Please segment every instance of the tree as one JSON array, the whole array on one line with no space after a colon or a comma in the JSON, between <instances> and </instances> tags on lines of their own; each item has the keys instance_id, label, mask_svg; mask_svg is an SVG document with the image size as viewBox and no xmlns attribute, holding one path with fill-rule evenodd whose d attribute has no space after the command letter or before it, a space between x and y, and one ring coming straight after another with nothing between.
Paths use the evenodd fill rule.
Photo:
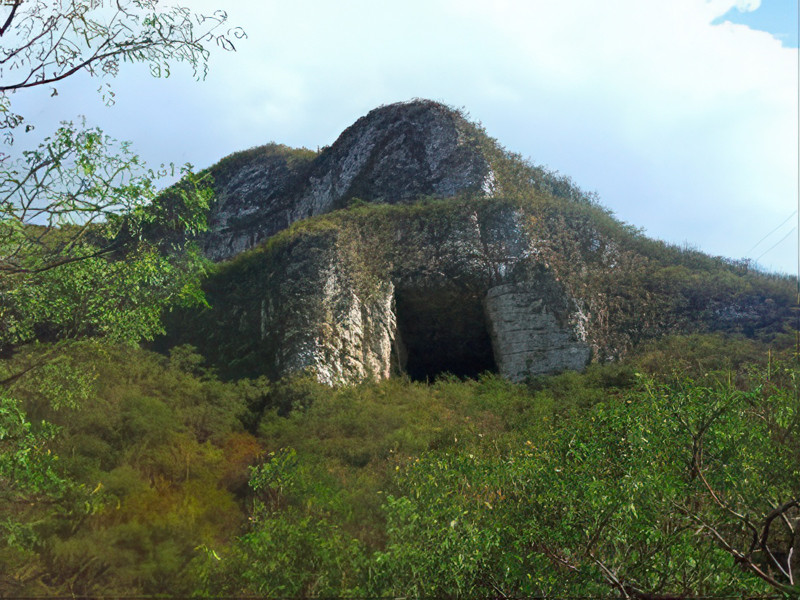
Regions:
<instances>
[{"instance_id":1,"label":"tree","mask_svg":"<svg viewBox=\"0 0 800 600\"><path fill-rule=\"evenodd\" d=\"M158 197L155 186L163 170L150 171L126 143L119 143L96 128L64 122L54 134L44 139L37 148L13 157L7 152L0 153L0 357L8 359L0 362L0 483L6 497L23 506L46 495L58 502L69 483L60 478L46 442L55 434L46 424L31 424L15 395L15 385L35 376L40 394L58 406L78 403L90 390L91 373L70 373L68 361L58 361L72 341L88 338L132 342L151 337L159 331L161 311L179 302L201 300L199 284L204 262L186 240L204 227L204 215L211 197L209 182L184 169L182 181ZM33 124L12 109L15 95L36 87L53 86L81 72L105 81L117 75L123 63L142 63L157 77L168 77L174 64L187 63L198 80L204 78L211 46L234 51L233 40L245 37L241 29L224 29L228 17L222 10L206 16L181 7L162 8L157 0L6 0L0 4L0 129L10 150L17 128L33 129ZM11 503L2 503L0 529L8 542L31 541ZM100 87L106 102L113 102L113 89L107 84Z\"/></svg>"},{"instance_id":2,"label":"tree","mask_svg":"<svg viewBox=\"0 0 800 600\"><path fill-rule=\"evenodd\" d=\"M80 72L96 77L115 77L123 63L145 63L155 77L169 76L174 63L188 63L198 79L206 75L210 44L229 50L235 50L233 40L245 37L244 31L239 28L224 29L228 16L221 10L209 15L198 14L185 7L162 8L156 0L5 0L0 8L0 101L0 129L12 129L24 123L25 119L11 110L11 93L41 86L52 86ZM107 99L114 99L109 87Z\"/></svg>"},{"instance_id":3,"label":"tree","mask_svg":"<svg viewBox=\"0 0 800 600\"><path fill-rule=\"evenodd\" d=\"M160 310L178 302L198 299L202 265L193 249L184 243L188 236L203 228L211 192L201 179L186 171L184 180L154 203L156 196L152 173L142 172L141 161L125 144L118 144L100 131L65 124L35 151L26 151L24 161L0 163L0 352L7 356L20 346L33 341L54 341L101 335L120 342L152 338L160 329ZM175 233L172 243L165 243L150 231L155 226L162 235L166 229Z\"/></svg>"},{"instance_id":4,"label":"tree","mask_svg":"<svg viewBox=\"0 0 800 600\"><path fill-rule=\"evenodd\" d=\"M17 159L0 153L0 356L7 356L22 344L100 335L130 341L151 337L158 331L160 310L176 302L199 297L198 279L201 269L197 256L183 246L188 235L202 229L210 194L207 184L186 171L184 180L156 205L155 180L165 173L149 170L127 144L119 144L98 129L64 122L56 133ZM162 9L157 0L7 0L0 9L0 129L5 129L7 142L13 142L12 131L26 120L11 110L12 95L34 87L53 85L82 71L100 79L116 76L123 63L144 63L156 77L169 75L172 63L187 63L199 79L205 75L210 44L234 50L232 39L245 37L239 28L223 30L228 18L224 11L205 16L181 7ZM169 247L155 239L154 230L163 235L167 229L176 232Z\"/></svg>"},{"instance_id":5,"label":"tree","mask_svg":"<svg viewBox=\"0 0 800 600\"><path fill-rule=\"evenodd\" d=\"M18 159L0 154L0 355L9 353L17 346L35 340L50 341L97 334L127 340L151 337L158 329L158 315L164 306L189 298L198 299L197 277L200 264L184 251L186 238L204 227L204 214L211 196L207 184L186 171L184 181L155 204L155 181L163 172L149 170L127 144L118 143L99 130L64 122L56 133ZM233 39L245 37L241 28L223 30L228 18L224 11L202 16L182 7L160 8L158 0L7 0L0 9L0 129L6 129L7 141L13 141L12 130L26 121L11 110L12 94L40 86L53 85L82 71L100 79L116 76L123 63L144 63L155 77L168 76L173 63L187 63L197 78L205 77L210 44L233 51ZM153 233L163 234L174 231L168 248Z\"/></svg>"},{"instance_id":6,"label":"tree","mask_svg":"<svg viewBox=\"0 0 800 600\"><path fill-rule=\"evenodd\" d=\"M692 596L781 594L797 598L800 572L794 558L800 539L800 445L797 438L800 425L796 365L755 374L739 388L726 382L680 380L667 384L644 380L637 391L602 403L563 422L548 438L499 456L460 451L424 457L400 472L400 495L387 497L387 551L377 554L373 590L414 595L607 596L653 600Z\"/></svg>"}]
</instances>

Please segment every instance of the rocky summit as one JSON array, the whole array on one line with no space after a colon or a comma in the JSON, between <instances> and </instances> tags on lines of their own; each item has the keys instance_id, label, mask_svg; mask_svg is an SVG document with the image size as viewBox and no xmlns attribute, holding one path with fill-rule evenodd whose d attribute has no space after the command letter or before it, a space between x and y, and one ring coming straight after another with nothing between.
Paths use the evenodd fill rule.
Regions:
<instances>
[{"instance_id":1,"label":"rocky summit","mask_svg":"<svg viewBox=\"0 0 800 600\"><path fill-rule=\"evenodd\" d=\"M477 147L469 142L475 129L458 113L442 105L425 100L382 107L371 112L342 133L334 145L319 154L305 153L274 144L233 155L214 169L218 201L209 219L211 233L203 241L206 254L216 260L227 258L253 246L297 221L345 207L356 198L371 202L399 203L413 201L424 196L448 197L467 192L479 193L490 188L492 173L487 159Z\"/></svg>"},{"instance_id":2,"label":"rocky summit","mask_svg":"<svg viewBox=\"0 0 800 600\"><path fill-rule=\"evenodd\" d=\"M788 319L793 287L784 279L755 272L746 265L653 241L616 219L568 179L508 152L460 113L436 102L420 100L377 108L345 130L333 145L318 152L272 144L234 154L208 170L214 176L217 200L209 216L210 231L198 240L208 257L218 262L205 286L210 307L173 315L169 327L169 343L189 342L199 347L224 376L265 375L275 378L309 370L322 382L337 385L401 374L423 381L447 372L468 377L492 370L514 382L621 357L643 341L671 333L719 331L762 337L779 333Z\"/></svg>"}]
</instances>

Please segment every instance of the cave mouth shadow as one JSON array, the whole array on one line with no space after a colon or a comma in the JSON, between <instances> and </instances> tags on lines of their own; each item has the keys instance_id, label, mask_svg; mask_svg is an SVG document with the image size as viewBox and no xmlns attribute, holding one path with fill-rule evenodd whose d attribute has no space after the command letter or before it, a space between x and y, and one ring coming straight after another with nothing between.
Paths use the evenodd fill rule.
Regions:
<instances>
[{"instance_id":1,"label":"cave mouth shadow","mask_svg":"<svg viewBox=\"0 0 800 600\"><path fill-rule=\"evenodd\" d=\"M432 381L442 374L449 373L460 378L475 378L485 372L498 372L483 303L478 293L467 293L451 285L433 288L421 288L398 290L395 296L397 324L397 334L395 363L401 373L405 374L413 381Z\"/></svg>"}]
</instances>

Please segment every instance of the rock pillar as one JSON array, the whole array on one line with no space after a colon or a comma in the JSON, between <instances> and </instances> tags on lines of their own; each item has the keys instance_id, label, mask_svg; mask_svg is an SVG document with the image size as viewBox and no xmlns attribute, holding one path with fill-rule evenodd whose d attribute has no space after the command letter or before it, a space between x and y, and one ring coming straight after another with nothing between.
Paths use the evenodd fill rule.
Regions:
<instances>
[{"instance_id":1,"label":"rock pillar","mask_svg":"<svg viewBox=\"0 0 800 600\"><path fill-rule=\"evenodd\" d=\"M519 382L531 375L547 374L570 369L581 370L588 364L590 357L590 347L578 338L563 315L557 315L551 308L560 302L550 302L535 283L502 284L489 290L485 300L486 314L496 362L501 375L512 381Z\"/></svg>"}]
</instances>

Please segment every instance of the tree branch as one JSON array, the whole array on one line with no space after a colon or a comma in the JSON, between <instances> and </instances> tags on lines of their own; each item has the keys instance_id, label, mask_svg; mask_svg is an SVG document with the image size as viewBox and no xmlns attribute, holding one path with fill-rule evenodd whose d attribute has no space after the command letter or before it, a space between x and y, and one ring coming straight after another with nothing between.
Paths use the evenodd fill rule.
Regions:
<instances>
[{"instance_id":1,"label":"tree branch","mask_svg":"<svg viewBox=\"0 0 800 600\"><path fill-rule=\"evenodd\" d=\"M18 7L22 4L22 0L15 0L10 13L6 20L2 26L0 26L0 38L8 30L11 25L13 21Z\"/></svg>"}]
</instances>

